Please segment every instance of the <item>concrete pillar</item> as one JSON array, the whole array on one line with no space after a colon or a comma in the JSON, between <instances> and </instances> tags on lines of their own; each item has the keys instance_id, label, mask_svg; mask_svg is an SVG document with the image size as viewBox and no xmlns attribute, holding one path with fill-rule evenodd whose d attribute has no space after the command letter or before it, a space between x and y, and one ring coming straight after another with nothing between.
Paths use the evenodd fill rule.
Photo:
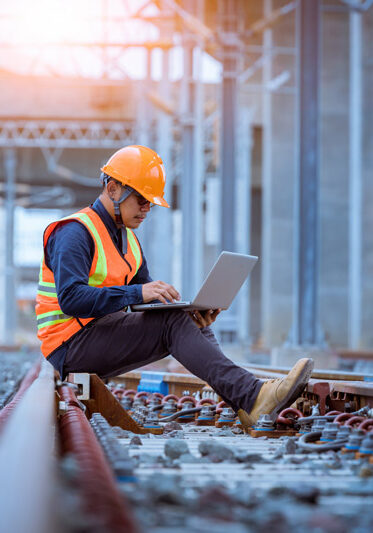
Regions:
<instances>
[{"instance_id":1,"label":"concrete pillar","mask_svg":"<svg viewBox=\"0 0 373 533\"><path fill-rule=\"evenodd\" d=\"M14 247L14 221L15 199L15 189L16 153L14 149L6 149L4 153L4 160L6 184L5 201L5 278L4 295L5 293L4 328L4 343L8 346L13 346L15 343L16 321L16 301L15 282Z\"/></svg>"},{"instance_id":2,"label":"concrete pillar","mask_svg":"<svg viewBox=\"0 0 373 533\"><path fill-rule=\"evenodd\" d=\"M251 251L250 241L251 229L251 161L252 140L251 113L249 109L242 107L238 120L237 139L237 151L236 156L238 173L236 183L235 208L236 246L236 251L248 255ZM250 321L249 313L250 305L250 277L241 288L237 297L238 325L238 341L242 344L248 344L250 339L249 327Z\"/></svg>"},{"instance_id":3,"label":"concrete pillar","mask_svg":"<svg viewBox=\"0 0 373 533\"><path fill-rule=\"evenodd\" d=\"M262 226L263 230L262 245L262 255L261 259L262 269L262 318L263 336L264 344L271 345L272 337L272 240L272 139L273 135L272 130L272 92L265 90L263 94L263 114L262 118L263 126L263 133L262 152L263 156L262 171L262 195L263 200L262 211ZM273 39L271 25L263 33L263 54L265 58L263 66L262 82L265 87L268 85L272 77L272 59L271 50L273 46ZM263 0L263 14L265 18L269 17L272 10L272 0Z\"/></svg>"},{"instance_id":4,"label":"concrete pillar","mask_svg":"<svg viewBox=\"0 0 373 533\"><path fill-rule=\"evenodd\" d=\"M221 31L223 44L222 49L222 86L221 103L222 107L221 142L221 200L222 204L221 213L221 249L234 252L236 248L235 200L237 163L236 158L237 116L237 64L238 46L237 39L238 17L236 0L219 0Z\"/></svg>"},{"instance_id":5,"label":"concrete pillar","mask_svg":"<svg viewBox=\"0 0 373 533\"><path fill-rule=\"evenodd\" d=\"M320 242L319 246L320 278L319 298L320 302L320 321L326 339L331 345L348 346L349 318L349 207L350 203L349 152L349 100L350 96L349 77L349 14L345 12L337 13L323 10L322 31L322 77L321 108L320 201Z\"/></svg>"},{"instance_id":6,"label":"concrete pillar","mask_svg":"<svg viewBox=\"0 0 373 533\"><path fill-rule=\"evenodd\" d=\"M297 78L297 161L295 198L296 202L295 213L295 283L294 287L295 305L292 329L289 340L295 345L317 346L320 342L320 332L318 308L319 237L318 233L319 223L319 112L320 58L320 0L302 0L297 6L297 47L298 51Z\"/></svg>"},{"instance_id":7,"label":"concrete pillar","mask_svg":"<svg viewBox=\"0 0 373 533\"><path fill-rule=\"evenodd\" d=\"M350 19L350 147L349 184L350 189L349 200L349 326L348 344L351 349L360 349L362 318L362 158L363 150L362 127L362 14L358 12L350 12Z\"/></svg>"},{"instance_id":8,"label":"concrete pillar","mask_svg":"<svg viewBox=\"0 0 373 533\"><path fill-rule=\"evenodd\" d=\"M5 267L3 271L0 275L0 286L3 290L0 290L0 344L5 344L5 313L6 309L5 302L5 282L6 284L5 276ZM6 244L5 239L5 206L3 202L1 202L0 213L0 226L2 229L2 237L0 240L0 257L3 258L2 264L5 266L5 248Z\"/></svg>"},{"instance_id":9,"label":"concrete pillar","mask_svg":"<svg viewBox=\"0 0 373 533\"><path fill-rule=\"evenodd\" d=\"M151 259L151 272L154 279L160 279L168 283L172 283L172 259L173 255L172 240L172 209L155 206L148 216L149 232L150 238L147 245ZM156 149L162 158L166 172L166 177L165 198L171 206L171 192L173 179L171 162L172 134L172 117L163 111L159 109L156 114L157 122L156 130L157 132L157 145ZM162 77L159 86L159 98L169 101L171 97L170 91L169 68L169 51L165 49L162 53Z\"/></svg>"},{"instance_id":10,"label":"concrete pillar","mask_svg":"<svg viewBox=\"0 0 373 533\"><path fill-rule=\"evenodd\" d=\"M220 162L220 179L221 183L220 192L221 207L220 228L220 250L237 252L237 155L237 139L238 119L237 106L238 41L237 37L238 23L238 3L234 0L219 0L218 6L219 28L222 44L222 76L221 97ZM239 322L238 318L239 308L246 309L242 300L236 299L228 310L220 317L216 327L221 342L236 343L239 339L239 335L243 333L244 324Z\"/></svg>"},{"instance_id":11,"label":"concrete pillar","mask_svg":"<svg viewBox=\"0 0 373 533\"><path fill-rule=\"evenodd\" d=\"M362 58L363 70L362 87L363 99L362 106L364 110L362 125L363 150L362 191L362 226L363 230L362 237L363 268L362 285L362 296L361 309L362 307L361 347L369 350L373 350L373 304L373 233L371 229L373 226L373 181L372 177L373 171L373 122L371 118L373 115L373 101L372 97L373 77L373 67L371 47L373 26L373 9L371 8L363 14L362 29Z\"/></svg>"},{"instance_id":12,"label":"concrete pillar","mask_svg":"<svg viewBox=\"0 0 373 533\"><path fill-rule=\"evenodd\" d=\"M180 188L181 192L182 222L182 292L183 298L192 299L199 288L202 276L202 239L203 235L202 228L202 169L201 160L203 148L198 140L197 133L200 127L197 123L201 120L198 105L198 86L201 82L199 78L199 73L194 73L194 59L197 52L195 37L186 30L183 36L183 52L184 72L181 89L182 133L182 168ZM184 1L185 7L194 12L197 6L193 0Z\"/></svg>"},{"instance_id":13,"label":"concrete pillar","mask_svg":"<svg viewBox=\"0 0 373 533\"><path fill-rule=\"evenodd\" d=\"M146 55L146 75L144 80L139 83L139 92L137 96L137 137L136 142L141 145L151 147L151 126L154 114L153 112L153 108L148 98L147 93L152 90L152 76L151 72L152 68L152 49L146 47L145 51ZM150 244L151 240L150 235L150 216L145 222L141 224L139 228L136 232L144 251L147 260L149 264L150 275L153 276L152 267L152 259L150 249Z\"/></svg>"}]
</instances>

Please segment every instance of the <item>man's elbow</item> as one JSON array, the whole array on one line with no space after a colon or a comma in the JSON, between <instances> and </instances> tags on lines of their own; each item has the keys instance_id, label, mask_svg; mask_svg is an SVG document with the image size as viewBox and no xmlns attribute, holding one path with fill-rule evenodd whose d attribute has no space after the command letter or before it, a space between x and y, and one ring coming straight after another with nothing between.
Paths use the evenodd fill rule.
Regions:
<instances>
[{"instance_id":1,"label":"man's elbow","mask_svg":"<svg viewBox=\"0 0 373 533\"><path fill-rule=\"evenodd\" d=\"M65 315L72 316L81 316L75 306L61 298L58 298L60 308Z\"/></svg>"},{"instance_id":2,"label":"man's elbow","mask_svg":"<svg viewBox=\"0 0 373 533\"><path fill-rule=\"evenodd\" d=\"M58 293L58 300L60 308L64 314L70 316L74 316L83 317L82 313L83 309L81 307L81 303L79 306L79 299L76 295L72 294L71 290L67 289L62 291Z\"/></svg>"}]
</instances>

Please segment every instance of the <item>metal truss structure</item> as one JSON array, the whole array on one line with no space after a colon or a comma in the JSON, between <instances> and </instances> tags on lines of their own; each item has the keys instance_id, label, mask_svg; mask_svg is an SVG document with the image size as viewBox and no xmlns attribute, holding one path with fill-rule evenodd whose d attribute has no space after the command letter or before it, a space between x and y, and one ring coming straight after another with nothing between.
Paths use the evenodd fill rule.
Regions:
<instances>
[{"instance_id":1,"label":"metal truss structure","mask_svg":"<svg viewBox=\"0 0 373 533\"><path fill-rule=\"evenodd\" d=\"M87 79L87 74L78 58L77 50L84 50L101 59L101 79L128 80L128 73L123 66L123 57L129 48L140 47L145 50L147 61L147 74L142 86L151 84L152 51L156 48L162 50L162 68L161 93L153 99L153 105L144 96L145 118L126 122L61 120L0 120L0 146L6 152L5 161L7 216L11 217L15 191L14 148L37 148L42 150L48 168L67 179L71 179L71 170L57 166L63 149L115 149L134 142L145 143L152 135L157 141L157 149L163 155L172 178L179 181L183 214L192 222L183 225L183 286L189 294L197 288L201 279L203 235L200 227L203 198L203 180L207 173L219 175L223 191L221 207L223 216L220 224L221 248L248 252L249 242L242 242L236 218L235 202L239 203L248 232L250 227L249 201L238 194L240 185L237 168L247 168L247 153L240 159L238 133L244 126L249 132L250 122L243 123L237 112L237 89L259 92L263 95L263 127L265 134L263 160L263 210L266 217L271 202L270 189L271 171L271 94L277 91L299 96L299 86L295 88L289 70L274 74L271 61L278 54L298 55L302 39L295 48L274 46L271 30L277 21L305 4L320 6L322 0L296 0L274 9L272 0L263 0L263 16L246 29L239 25L238 0L218 0L217 26L213 30L203 22L205 1L201 0L157 0L144 1L140 9L129 11L129 2L123 2L124 11L121 16L111 17L104 13L106 40L86 43L71 41L62 45L71 67L67 75ZM214 157L213 120L206 118L204 110L200 108L202 88L197 57L206 51L222 63L222 106L216 112L220 125L220 133L224 140L219 161ZM170 85L168 59L170 49L179 43L184 51L183 76L180 83L180 100L171 115L167 103ZM299 309L305 305L310 293L314 302L317 293L316 261L308 265L302 264L302 257L296 257L296 283ZM238 307L220 328L233 340L248 341L246 291ZM138 20L148 23L149 33L141 42L110 40L109 25ZM315 325L318 321L316 309L301 319L292 342L317 344ZM161 248L153 258L158 270L169 271L170 245L164 237L164 224L156 218L148 242L154 241L154 231L162 236ZM27 75L45 74L55 76L63 76L45 55L38 44L33 47L38 51L28 65ZM357 17L371 6L373 1L341 0L341 8L354 10ZM299 165L307 165L306 150L318 150L315 139L307 140L299 154ZM270 276L263 267L263 313L266 314ZM351 254L354 264L354 295L359 288L361 267ZM264 234L263 258L270 264L271 241ZM306 197L298 196L299 211L305 212L312 207ZM313 249L317 248L316 231L305 221ZM0 53L14 48L21 49L23 44L11 45L0 41ZM11 243L7 244L7 272L12 272ZM252 76L262 71L262 84L251 85ZM250 45L250 39L256 35L263 35L262 45ZM8 342L14 335L14 319L8 323ZM8 292L6 306L14 306L14 294ZM361 302L355 300L355 330ZM149 133L144 126L145 121L156 124ZM248 65L247 54L257 54L256 59ZM299 252L304 255L307 245L298 243ZM245 187L250 188L250 174L245 177ZM176 145L170 148L170 139L177 139ZM356 203L360 201L359 191L355 191ZM265 316L262 322L271 325ZM294 61L294 73L299 68ZM318 73L314 72L316 86ZM359 332L355 331L354 338L358 338Z\"/></svg>"},{"instance_id":2,"label":"metal truss structure","mask_svg":"<svg viewBox=\"0 0 373 533\"><path fill-rule=\"evenodd\" d=\"M47 120L0 120L0 147L5 148L77 149L93 149L102 148L115 149L134 142L137 136L136 121L128 121L123 122L60 120L53 121Z\"/></svg>"}]
</instances>

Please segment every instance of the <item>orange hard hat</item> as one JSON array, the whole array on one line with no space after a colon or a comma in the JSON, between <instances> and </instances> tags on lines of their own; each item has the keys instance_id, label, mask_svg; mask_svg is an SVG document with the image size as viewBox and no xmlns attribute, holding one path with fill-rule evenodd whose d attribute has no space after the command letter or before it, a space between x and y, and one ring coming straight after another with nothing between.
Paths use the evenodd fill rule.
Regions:
<instances>
[{"instance_id":1,"label":"orange hard hat","mask_svg":"<svg viewBox=\"0 0 373 533\"><path fill-rule=\"evenodd\" d=\"M100 170L122 184L127 185L135 190L150 202L159 206L170 207L164 198L165 176L165 170L162 160L158 154L151 149L144 146L136 145L132 145L123 148L114 153Z\"/></svg>"}]
</instances>

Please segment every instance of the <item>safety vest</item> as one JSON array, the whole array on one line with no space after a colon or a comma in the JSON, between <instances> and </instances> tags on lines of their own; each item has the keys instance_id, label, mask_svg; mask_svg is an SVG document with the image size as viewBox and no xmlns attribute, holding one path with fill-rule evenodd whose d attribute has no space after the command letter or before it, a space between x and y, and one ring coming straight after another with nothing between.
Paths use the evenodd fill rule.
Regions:
<instances>
[{"instance_id":1,"label":"safety vest","mask_svg":"<svg viewBox=\"0 0 373 533\"><path fill-rule=\"evenodd\" d=\"M105 225L97 213L89 207L53 223L46 228L43 239L44 251L40 269L39 282L36 301L36 310L38 333L38 337L42 342L41 351L46 358L55 350L96 317L82 318L65 315L59 305L53 272L47 266L45 262L45 251L48 240L54 229L60 224L70 220L78 221L86 227L94 241L94 256L89 274L88 285L94 287L126 286L136 274L142 263L141 249L135 234L127 228L128 247L126 255L123 257L115 246Z\"/></svg>"}]
</instances>

